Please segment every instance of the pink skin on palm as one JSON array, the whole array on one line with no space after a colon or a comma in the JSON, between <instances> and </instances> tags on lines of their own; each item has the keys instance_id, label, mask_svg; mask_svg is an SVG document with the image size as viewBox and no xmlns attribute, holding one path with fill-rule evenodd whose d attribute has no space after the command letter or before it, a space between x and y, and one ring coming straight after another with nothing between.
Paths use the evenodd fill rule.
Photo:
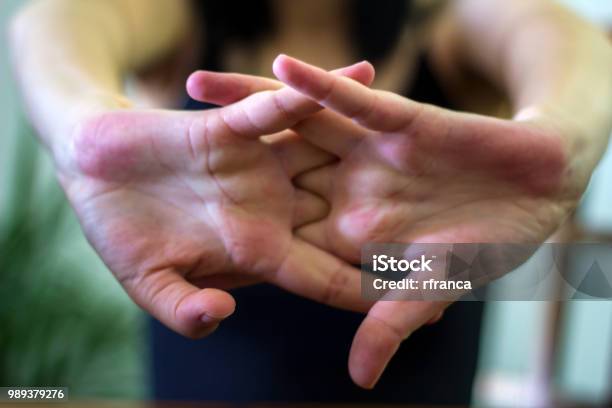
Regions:
<instances>
[{"instance_id":1,"label":"pink skin on palm","mask_svg":"<svg viewBox=\"0 0 612 408\"><path fill-rule=\"evenodd\" d=\"M225 108L199 112L120 110L100 113L80 124L75 132L72 166L62 174L62 181L89 240L135 302L176 332L195 338L208 334L235 309L233 297L222 289L260 281L270 282L301 295L336 306L364 310L369 306L359 299L359 274L348 264L292 235L294 228L325 216L328 208L321 199L293 186L290 180L296 174L329 162L329 155L287 132L279 136L276 143L264 143L259 136L284 130L321 108L289 88L280 91L255 94L241 102ZM358 64L339 72L369 84L374 76L370 64Z\"/></svg>"},{"instance_id":2,"label":"pink skin on palm","mask_svg":"<svg viewBox=\"0 0 612 408\"><path fill-rule=\"evenodd\" d=\"M518 122L450 111L412 101L394 94L375 90L288 57L280 56L274 63L274 72L282 82L329 109L314 114L293 127L296 132L314 144L339 157L341 161L297 176L296 184L325 198L332 205L329 217L298 229L298 235L321 248L337 255L349 262L359 262L360 248L367 242L436 243L471 242L541 242L551 234L577 202L578 191L565 183L568 163L561 135L548 126L534 121ZM355 336L349 359L350 373L355 382L364 387L373 387L401 342L419 327L438 317L449 302L380 301L373 306ZM221 88L225 79L215 77L217 89ZM243 77L243 81L259 83L263 80ZM234 93L234 101L247 95Z\"/></svg>"}]
</instances>

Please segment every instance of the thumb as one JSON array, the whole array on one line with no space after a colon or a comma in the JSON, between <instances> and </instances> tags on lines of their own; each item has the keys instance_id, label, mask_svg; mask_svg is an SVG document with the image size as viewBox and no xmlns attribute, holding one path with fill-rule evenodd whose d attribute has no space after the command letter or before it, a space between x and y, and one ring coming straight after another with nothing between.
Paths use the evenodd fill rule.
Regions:
<instances>
[{"instance_id":1,"label":"thumb","mask_svg":"<svg viewBox=\"0 0 612 408\"><path fill-rule=\"evenodd\" d=\"M213 332L222 320L230 316L235 311L235 301L229 293L218 289L208 288L201 289L186 281L184 277L170 268L158 271L151 272L140 278L123 281L126 291L135 302L169 328L184 336L195 339L203 337Z\"/></svg>"}]
</instances>

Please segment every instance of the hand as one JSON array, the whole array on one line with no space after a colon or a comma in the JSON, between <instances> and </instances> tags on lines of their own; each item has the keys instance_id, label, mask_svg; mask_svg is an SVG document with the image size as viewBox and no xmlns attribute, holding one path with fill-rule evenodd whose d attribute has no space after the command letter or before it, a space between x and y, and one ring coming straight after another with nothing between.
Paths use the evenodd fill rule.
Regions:
<instances>
[{"instance_id":1,"label":"hand","mask_svg":"<svg viewBox=\"0 0 612 408\"><path fill-rule=\"evenodd\" d=\"M478 242L541 242L550 234L576 204L580 188L566 182L567 162L563 140L552 128L539 122L514 122L455 112L417 103L390 93L372 90L287 57L279 57L274 66L276 75L288 85L331 109L317 113L293 127L296 132L318 146L340 157L341 161L299 175L295 181L298 185L327 199L332 207L329 216L322 220L300 228L297 233L306 240L351 262L359 262L360 248L368 242L435 243ZM448 302L387 301L375 304L355 336L348 366L355 383L372 388L404 338L424 324L439 319ZM258 91L265 86L264 80L253 77L208 74L208 82L215 84L213 94L196 93L202 100L218 103L232 103L248 95L246 84L259 83ZM239 89L226 99L217 97L230 88ZM280 84L265 80L269 88L276 89Z\"/></svg>"},{"instance_id":2,"label":"hand","mask_svg":"<svg viewBox=\"0 0 612 408\"><path fill-rule=\"evenodd\" d=\"M273 283L301 295L336 306L364 309L367 305L359 299L359 274L340 260L292 235L293 228L323 216L328 209L320 199L292 186L290 180L297 173L326 163L330 157L285 131L273 145L261 141L260 136L284 130L321 108L286 87L276 92L259 93L227 108L198 112L116 110L95 115L81 122L75 132L71 164L64 167L61 180L88 239L134 301L173 330L190 337L200 337L209 333L234 310L234 299L221 289L263 280ZM369 84L374 71L369 64L357 64L340 72Z\"/></svg>"},{"instance_id":3,"label":"hand","mask_svg":"<svg viewBox=\"0 0 612 408\"><path fill-rule=\"evenodd\" d=\"M569 166L563 135L541 118L518 122L449 111L409 100L390 93L373 90L293 59L281 57L274 63L274 72L281 81L344 117L339 118L329 111L323 111L300 123L295 129L311 142L341 157L341 162L300 176L297 185L325 197L333 206L327 219L299 229L299 235L351 262L358 261L360 248L367 242L425 243L488 242L534 243L545 240L577 204L582 186L573 185L568 176ZM379 301L370 310L354 339L349 362L352 378L363 387L372 387L403 340L419 327L439 314L447 304L443 302Z\"/></svg>"}]
</instances>

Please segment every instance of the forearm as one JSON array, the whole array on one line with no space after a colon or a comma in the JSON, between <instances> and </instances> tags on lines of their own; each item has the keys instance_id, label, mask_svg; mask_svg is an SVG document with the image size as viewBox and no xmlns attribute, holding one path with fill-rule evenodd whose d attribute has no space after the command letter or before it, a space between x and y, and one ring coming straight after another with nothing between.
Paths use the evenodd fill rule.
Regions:
<instances>
[{"instance_id":1,"label":"forearm","mask_svg":"<svg viewBox=\"0 0 612 408\"><path fill-rule=\"evenodd\" d=\"M121 107L129 104L123 93L123 78L131 71L142 67L166 53L175 45L182 34L186 14L180 1L118 0L92 0L86 1L64 0L42 0L31 4L16 16L10 29L10 43L14 67L29 115L43 142L55 152L57 146L63 146L75 122L89 111L105 107Z\"/></svg>"},{"instance_id":2,"label":"forearm","mask_svg":"<svg viewBox=\"0 0 612 408\"><path fill-rule=\"evenodd\" d=\"M604 150L612 124L612 50L606 37L595 28L551 1L541 0L492 1L488 0L462 0L456 3L454 12L457 36L456 53L461 62L479 70L506 91L511 100L516 119L545 119L552 126L556 126L570 136L566 141L574 172L580 183L585 183Z\"/></svg>"}]
</instances>

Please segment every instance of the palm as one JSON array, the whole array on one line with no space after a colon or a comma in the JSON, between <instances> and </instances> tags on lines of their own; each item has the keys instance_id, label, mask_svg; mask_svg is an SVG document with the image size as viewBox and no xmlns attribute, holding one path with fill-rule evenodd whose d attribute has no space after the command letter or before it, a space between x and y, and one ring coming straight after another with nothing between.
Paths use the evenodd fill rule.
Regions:
<instances>
[{"instance_id":1,"label":"palm","mask_svg":"<svg viewBox=\"0 0 612 408\"><path fill-rule=\"evenodd\" d=\"M540 141L547 135L537 134L527 126L486 118L457 114L453 120L440 120L438 111L424 112L408 130L392 133L360 130L349 152L333 170L325 169L301 177L300 184L306 188L326 187L317 191L332 202L330 215L323 221L301 228L301 233L348 260L358 262L361 248L368 242L398 242L402 243L425 242L540 242L548 236L566 213L554 188L554 181L543 183L548 173L555 172L556 151ZM470 120L470 132L477 128L487 137L496 138L496 143L476 151L472 148L480 135L450 128ZM521 139L538 139L540 152L528 151L539 146L521 146ZM323 175L329 177L329 184L314 179ZM535 152L538 157L537 166L529 163ZM513 146L510 153L507 146ZM454 133L456 138L448 137Z\"/></svg>"},{"instance_id":2,"label":"palm","mask_svg":"<svg viewBox=\"0 0 612 408\"><path fill-rule=\"evenodd\" d=\"M88 177L79 180L78 195L74 199L86 232L113 270L124 270L142 263L141 254L147 253L146 262L154 269L179 266L189 271L189 279L196 280L225 271L252 272L253 261L260 257L277 266L290 244L295 191L279 162L268 146L256 141L242 139L222 131L210 132L192 152L184 139L183 146L166 146L158 135L145 133L118 136L131 139L132 143L122 146L119 153L113 145L112 123L104 126L107 134L93 136L106 138L106 145L97 145L98 151L85 154L81 161ZM146 119L152 126L161 126L155 114L130 114L103 117L104 121L134 121L130 128L138 127L137 122ZM138 163L130 163L133 169L123 168L118 173L106 174L104 168L118 169L126 157L143 157ZM130 251L106 251L105 242L112 242ZM264 242L251 238L267 236ZM185 126L194 126L185 118Z\"/></svg>"},{"instance_id":3,"label":"palm","mask_svg":"<svg viewBox=\"0 0 612 408\"><path fill-rule=\"evenodd\" d=\"M348 265L293 237L292 228L322 216L327 209L321 200L295 189L290 180L295 173L320 164L329 157L288 132L274 144L262 142L260 136L285 129L318 108L312 103L298 104L292 118L277 109L271 93L262 93L231 107L196 113L153 111L145 112L123 111L107 113L82 124L75 142L75 165L72 175L64 177L64 184L89 240L135 301L172 328L188 336L200 336L209 330L199 321L205 317L216 322L233 311L233 301L227 293L209 288L223 288L263 280L271 282L302 295L337 306L363 309L365 302L359 300L358 276ZM259 109L276 112L257 119ZM308 262L312 257L319 259L316 263ZM292 154L300 158L293 161Z\"/></svg>"},{"instance_id":4,"label":"palm","mask_svg":"<svg viewBox=\"0 0 612 408\"><path fill-rule=\"evenodd\" d=\"M283 82L335 112L324 111L299 124L297 130L310 141L339 156L341 164L301 175L297 184L330 199L332 206L329 218L301 229L299 233L307 239L352 261L357 261L360 247L367 242L530 242L542 242L577 203L579 189L567 183L569 167L561 134L536 121L513 122L453 112L416 103L389 93L374 91L293 59L281 57L274 62L275 73ZM373 306L355 336L349 359L350 374L358 384L367 387L374 385L404 338L442 311L448 302L382 300Z\"/></svg>"},{"instance_id":5,"label":"palm","mask_svg":"<svg viewBox=\"0 0 612 408\"><path fill-rule=\"evenodd\" d=\"M368 242L433 243L480 242L542 242L576 203L576 190L563 183L567 164L561 138L554 132L535 123L507 121L453 112L407 100L396 95L370 89L290 58L281 57L273 64L276 75L295 90L329 108L302 121L292 129L312 143L340 158L339 162L300 174L295 180L295 184L324 198L332 205L328 217L297 229L297 236L350 262L359 262L360 248ZM372 387L402 340L413 331L440 313L449 302L379 301L370 309L354 340L349 360L351 375L359 385ZM209 79L229 91L232 84L259 82L256 78L235 77L227 78L212 74ZM250 94L244 85L229 98L201 96L203 101L230 103Z\"/></svg>"}]
</instances>

